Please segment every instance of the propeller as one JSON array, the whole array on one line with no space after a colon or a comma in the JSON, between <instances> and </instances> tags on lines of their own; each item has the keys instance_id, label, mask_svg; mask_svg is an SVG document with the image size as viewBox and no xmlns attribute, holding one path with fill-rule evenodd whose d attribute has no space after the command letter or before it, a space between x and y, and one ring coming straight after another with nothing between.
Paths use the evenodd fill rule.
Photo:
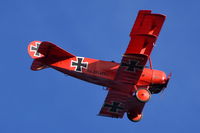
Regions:
<instances>
[{"instance_id":1,"label":"propeller","mask_svg":"<svg viewBox=\"0 0 200 133\"><path fill-rule=\"evenodd\" d=\"M161 84L151 84L151 88L149 89L152 94L156 94L162 92L163 93L165 89L166 88L167 88L169 81L172 75L172 73L170 73L167 77L165 81L165 83Z\"/></svg>"},{"instance_id":2,"label":"propeller","mask_svg":"<svg viewBox=\"0 0 200 133\"><path fill-rule=\"evenodd\" d=\"M172 75L172 73L170 73L167 77L165 85L164 83L163 86L162 92L164 92L165 88L167 88L169 81Z\"/></svg>"}]
</instances>

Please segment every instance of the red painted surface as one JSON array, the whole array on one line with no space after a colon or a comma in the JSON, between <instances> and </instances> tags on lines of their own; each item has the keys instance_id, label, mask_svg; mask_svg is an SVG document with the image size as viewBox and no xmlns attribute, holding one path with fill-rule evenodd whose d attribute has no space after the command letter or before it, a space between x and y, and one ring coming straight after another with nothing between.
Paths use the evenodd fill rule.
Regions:
<instances>
[{"instance_id":1,"label":"red painted surface","mask_svg":"<svg viewBox=\"0 0 200 133\"><path fill-rule=\"evenodd\" d=\"M131 39L127 48L122 58L121 63L117 63L109 61L105 61L83 57L78 57L49 42L44 42L34 41L29 44L28 48L28 52L31 57L35 59L32 65L31 70L40 70L45 68L50 67L64 73L82 80L96 84L104 86L108 88L109 92L101 109L99 115L111 117L122 118L125 112L129 114L128 118L135 121L141 119L142 110L145 104L144 102L141 102L134 96L136 93L144 99L149 97L142 97L143 93L139 92L140 88L146 89L152 93L157 93L167 86L168 80L165 73L162 71L144 68L150 55L165 19L165 16L160 14L153 14L149 11L142 10L139 13L135 23L130 34ZM38 42L40 45L38 49L35 48ZM138 118L129 118L134 116Z\"/></svg>"}]
</instances>

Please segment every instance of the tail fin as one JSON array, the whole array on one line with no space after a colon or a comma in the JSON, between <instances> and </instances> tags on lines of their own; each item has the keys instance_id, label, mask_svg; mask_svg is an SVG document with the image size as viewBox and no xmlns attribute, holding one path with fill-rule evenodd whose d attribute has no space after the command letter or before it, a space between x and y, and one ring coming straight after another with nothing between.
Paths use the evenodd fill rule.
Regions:
<instances>
[{"instance_id":1,"label":"tail fin","mask_svg":"<svg viewBox=\"0 0 200 133\"><path fill-rule=\"evenodd\" d=\"M49 67L47 66L55 62L69 58L73 57L75 56L52 43L48 42L34 41L28 45L28 52L29 54L34 60L32 64L31 69L34 70L34 71L43 69Z\"/></svg>"}]
</instances>

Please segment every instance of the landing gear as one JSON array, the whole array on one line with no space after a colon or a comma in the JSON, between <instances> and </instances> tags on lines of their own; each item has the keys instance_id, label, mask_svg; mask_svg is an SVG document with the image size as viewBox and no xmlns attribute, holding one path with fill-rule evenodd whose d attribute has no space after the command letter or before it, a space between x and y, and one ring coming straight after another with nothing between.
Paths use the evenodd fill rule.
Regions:
<instances>
[{"instance_id":1,"label":"landing gear","mask_svg":"<svg viewBox=\"0 0 200 133\"><path fill-rule=\"evenodd\" d=\"M150 88L141 88L140 86L139 90L138 88L136 92L135 92L133 100L134 100L132 107L131 106L129 111L128 109L127 115L128 119L133 122L139 122L142 118L143 114L142 116L142 111L145 104L145 103L149 101L151 97L151 93L148 89Z\"/></svg>"},{"instance_id":2,"label":"landing gear","mask_svg":"<svg viewBox=\"0 0 200 133\"><path fill-rule=\"evenodd\" d=\"M127 112L127 116L130 121L135 122L139 122L142 118L142 114L132 113Z\"/></svg>"},{"instance_id":3,"label":"landing gear","mask_svg":"<svg viewBox=\"0 0 200 133\"><path fill-rule=\"evenodd\" d=\"M138 89L136 92L135 97L136 95L137 100L139 100L141 102L148 102L151 97L151 94L149 90L145 89Z\"/></svg>"}]
</instances>

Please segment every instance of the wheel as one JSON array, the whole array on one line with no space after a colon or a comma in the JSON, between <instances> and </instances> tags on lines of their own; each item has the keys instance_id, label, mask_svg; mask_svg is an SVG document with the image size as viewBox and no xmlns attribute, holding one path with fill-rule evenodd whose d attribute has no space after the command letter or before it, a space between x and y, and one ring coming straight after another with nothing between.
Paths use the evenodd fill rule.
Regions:
<instances>
[{"instance_id":1,"label":"wheel","mask_svg":"<svg viewBox=\"0 0 200 133\"><path fill-rule=\"evenodd\" d=\"M135 122L139 122L142 118L142 114L132 113L127 113L127 116L130 121Z\"/></svg>"},{"instance_id":2,"label":"wheel","mask_svg":"<svg viewBox=\"0 0 200 133\"><path fill-rule=\"evenodd\" d=\"M151 99L151 94L149 90L145 89L140 89L136 91L136 98L141 102L145 102L149 101L150 97Z\"/></svg>"}]
</instances>

